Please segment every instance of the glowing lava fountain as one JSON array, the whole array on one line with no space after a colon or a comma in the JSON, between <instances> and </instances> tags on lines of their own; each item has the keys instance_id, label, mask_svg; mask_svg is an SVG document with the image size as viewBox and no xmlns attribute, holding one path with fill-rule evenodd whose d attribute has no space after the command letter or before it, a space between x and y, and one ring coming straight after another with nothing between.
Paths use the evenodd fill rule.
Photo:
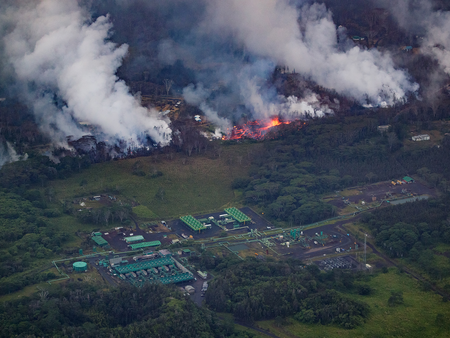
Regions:
<instances>
[{"instance_id":1,"label":"glowing lava fountain","mask_svg":"<svg viewBox=\"0 0 450 338\"><path fill-rule=\"evenodd\" d=\"M275 117L270 119L264 120L260 120L250 121L243 125L234 126L232 130L228 134L228 135L223 137L224 140L237 140L242 138L263 139L268 130L274 127L285 124L290 124L290 121L280 121L279 117Z\"/></svg>"}]
</instances>

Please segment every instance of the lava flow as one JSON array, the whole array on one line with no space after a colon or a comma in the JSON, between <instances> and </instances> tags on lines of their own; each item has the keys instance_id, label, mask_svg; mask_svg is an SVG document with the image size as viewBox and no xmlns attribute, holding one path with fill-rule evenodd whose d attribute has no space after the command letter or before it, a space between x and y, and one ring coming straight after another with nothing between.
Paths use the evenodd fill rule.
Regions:
<instances>
[{"instance_id":1,"label":"lava flow","mask_svg":"<svg viewBox=\"0 0 450 338\"><path fill-rule=\"evenodd\" d=\"M235 140L245 138L250 138L259 140L263 138L269 129L284 124L289 124L289 121L280 121L279 117L275 117L269 120L260 120L250 121L243 125L235 126L228 135L223 137L224 140Z\"/></svg>"}]
</instances>

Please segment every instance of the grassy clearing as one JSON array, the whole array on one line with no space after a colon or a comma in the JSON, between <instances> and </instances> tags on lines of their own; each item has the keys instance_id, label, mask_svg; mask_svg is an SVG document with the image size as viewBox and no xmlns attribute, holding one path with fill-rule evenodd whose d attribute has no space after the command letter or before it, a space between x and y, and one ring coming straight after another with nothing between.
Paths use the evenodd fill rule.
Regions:
<instances>
[{"instance_id":1,"label":"grassy clearing","mask_svg":"<svg viewBox=\"0 0 450 338\"><path fill-rule=\"evenodd\" d=\"M248 168L247 153L256 145L249 144L244 145L224 147L220 158L211 158L199 155L194 157L185 158L183 154L177 154L172 161L153 156L97 164L86 170L67 179L50 183L55 192L58 199L70 200L75 197L88 196L105 192L118 191L118 199L132 200L148 208L154 215L145 218L154 218L158 216L164 218L176 217L185 214L193 214L217 210L226 205L238 205L241 196L235 193L231 187L232 181L238 177L246 177ZM140 169L148 175L144 176L132 175L133 167L138 160ZM162 176L154 177L150 174L156 171L162 172ZM86 185L80 186L82 180L88 181ZM145 211L146 216L151 214Z\"/></svg>"},{"instance_id":2,"label":"grassy clearing","mask_svg":"<svg viewBox=\"0 0 450 338\"><path fill-rule=\"evenodd\" d=\"M300 337L385 337L449 337L448 327L443 327L436 324L436 316L441 313L446 320L450 315L450 302L443 302L440 296L430 292L420 291L418 283L404 274L398 274L396 269L390 269L390 273L375 275L368 283L375 291L373 295L367 296L351 295L355 299L367 302L371 308L371 316L365 324L353 330L347 330L334 326L327 326L302 324L290 318L290 324L281 328L274 325L274 321L266 321L258 322L259 326L269 330L281 337L288 337L290 333ZM389 307L387 304L391 291L403 291L404 304L397 307Z\"/></svg>"},{"instance_id":3,"label":"grassy clearing","mask_svg":"<svg viewBox=\"0 0 450 338\"><path fill-rule=\"evenodd\" d=\"M135 215L141 219L154 219L158 217L155 213L150 210L150 209L143 205L138 205L140 206L133 207L133 211Z\"/></svg>"},{"instance_id":4,"label":"grassy clearing","mask_svg":"<svg viewBox=\"0 0 450 338\"><path fill-rule=\"evenodd\" d=\"M339 210L338 213L340 215L346 215L354 212L358 210L353 206L352 205L348 205L344 208Z\"/></svg>"},{"instance_id":5,"label":"grassy clearing","mask_svg":"<svg viewBox=\"0 0 450 338\"><path fill-rule=\"evenodd\" d=\"M263 338L270 337L266 335L257 331L253 330L241 325L237 324L235 324L235 329L242 332L252 333L256 338ZM233 315L229 313L217 313L218 316L222 319L233 321L234 321Z\"/></svg>"},{"instance_id":6,"label":"grassy clearing","mask_svg":"<svg viewBox=\"0 0 450 338\"><path fill-rule=\"evenodd\" d=\"M344 196L342 197L346 197L358 195L360 194L360 190L354 189L350 190L344 190L340 192L339 191L339 195Z\"/></svg>"},{"instance_id":7,"label":"grassy clearing","mask_svg":"<svg viewBox=\"0 0 450 338\"><path fill-rule=\"evenodd\" d=\"M364 240L365 234L367 234L367 242L374 244L374 239L371 235L371 233L369 229L365 226L360 223L345 223L347 224L343 224L343 228L348 232L355 236L356 239L362 241Z\"/></svg>"},{"instance_id":8,"label":"grassy clearing","mask_svg":"<svg viewBox=\"0 0 450 338\"><path fill-rule=\"evenodd\" d=\"M32 285L26 287L19 291L4 295L0 297L0 302L6 302L15 300L26 297L30 297L34 294L40 290L48 290L50 286L48 283L44 282L41 283Z\"/></svg>"}]
</instances>

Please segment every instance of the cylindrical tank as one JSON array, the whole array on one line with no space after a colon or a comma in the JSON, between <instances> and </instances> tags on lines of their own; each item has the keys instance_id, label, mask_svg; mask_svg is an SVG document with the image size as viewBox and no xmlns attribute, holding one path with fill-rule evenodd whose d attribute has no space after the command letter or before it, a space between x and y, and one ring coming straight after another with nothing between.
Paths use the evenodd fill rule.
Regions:
<instances>
[{"instance_id":1,"label":"cylindrical tank","mask_svg":"<svg viewBox=\"0 0 450 338\"><path fill-rule=\"evenodd\" d=\"M87 271L87 263L83 262L77 262L73 263L73 270L76 272L83 272Z\"/></svg>"}]
</instances>

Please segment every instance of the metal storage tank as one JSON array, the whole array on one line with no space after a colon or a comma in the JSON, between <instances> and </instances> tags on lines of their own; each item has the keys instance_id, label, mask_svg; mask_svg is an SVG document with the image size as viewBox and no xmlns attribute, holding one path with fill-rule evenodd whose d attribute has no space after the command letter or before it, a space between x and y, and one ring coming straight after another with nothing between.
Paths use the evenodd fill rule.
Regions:
<instances>
[{"instance_id":1,"label":"metal storage tank","mask_svg":"<svg viewBox=\"0 0 450 338\"><path fill-rule=\"evenodd\" d=\"M77 272L83 272L87 271L87 263L83 262L77 262L73 263L73 270Z\"/></svg>"}]
</instances>

